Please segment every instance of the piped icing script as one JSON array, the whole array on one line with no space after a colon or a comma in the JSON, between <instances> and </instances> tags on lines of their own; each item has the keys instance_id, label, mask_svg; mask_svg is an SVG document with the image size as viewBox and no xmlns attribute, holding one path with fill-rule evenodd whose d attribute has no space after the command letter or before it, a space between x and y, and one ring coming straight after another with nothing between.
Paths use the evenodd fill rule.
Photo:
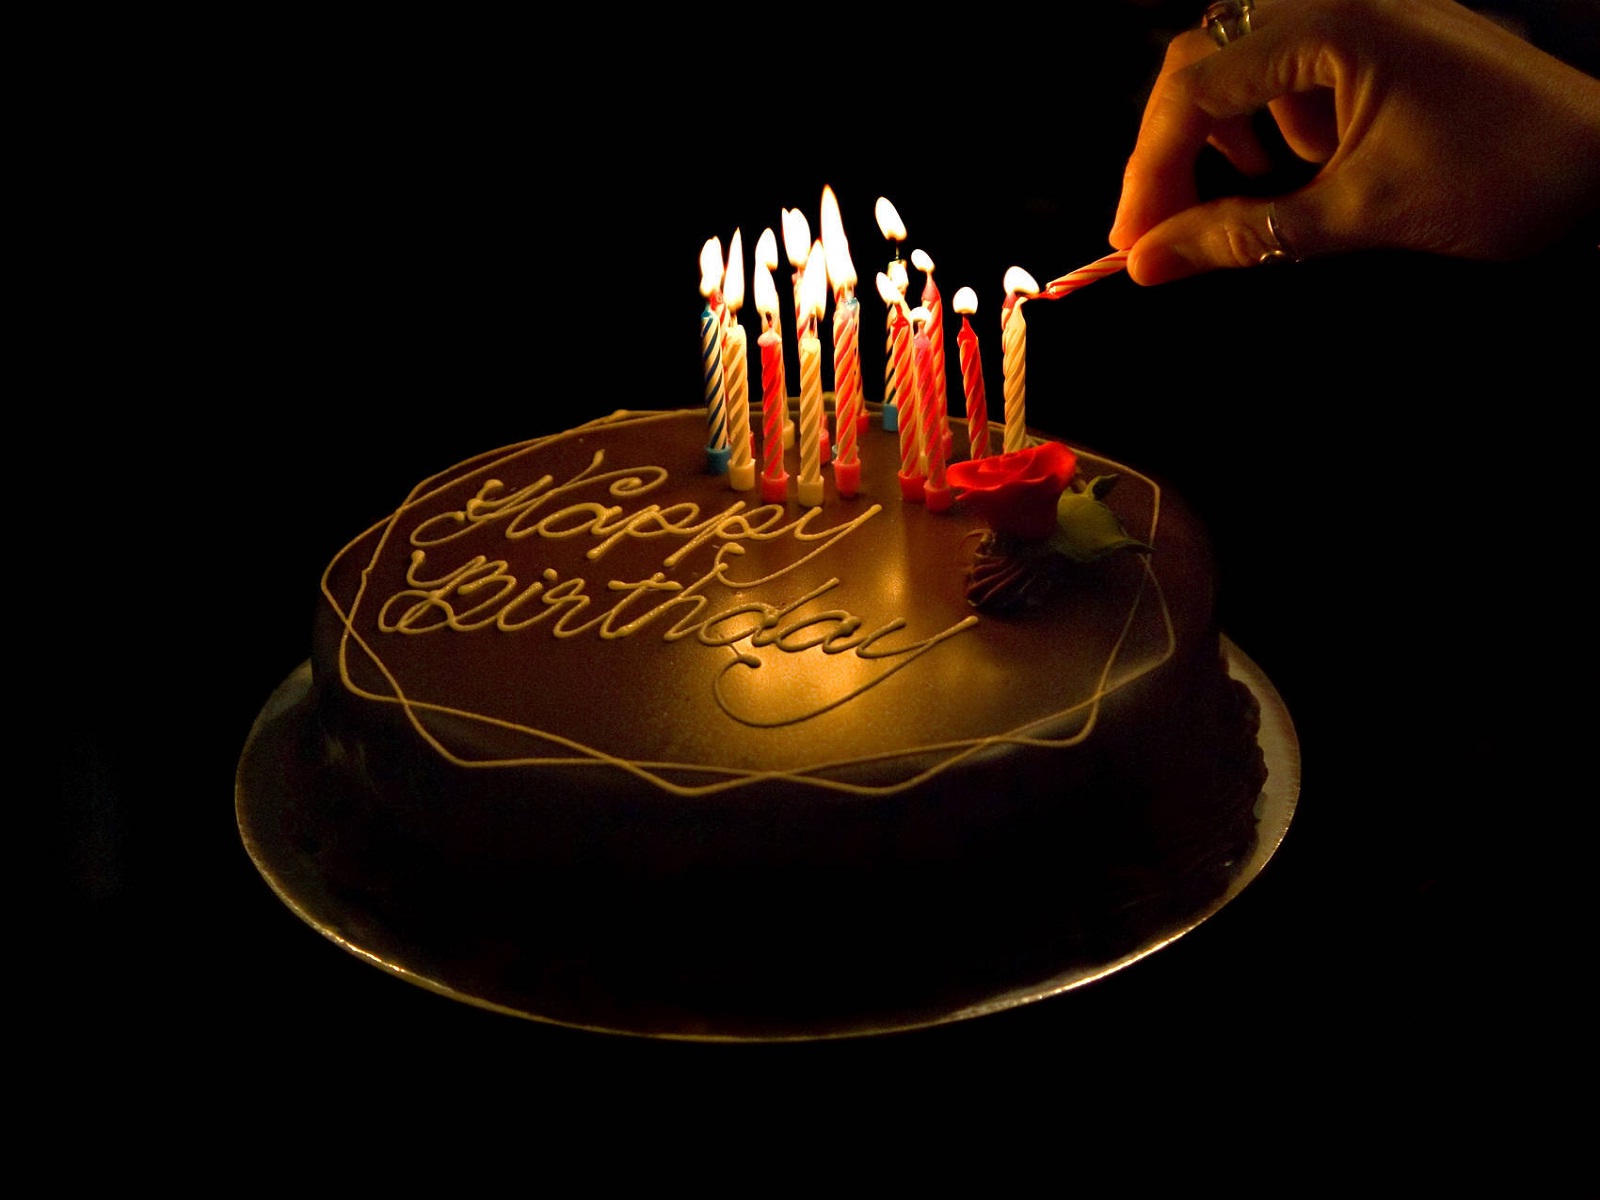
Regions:
<instances>
[{"instance_id":1,"label":"piped icing script","mask_svg":"<svg viewBox=\"0 0 1600 1200\"><path fill-rule=\"evenodd\" d=\"M815 581L830 552L884 512L876 503L846 518L817 507L794 513L782 504L751 507L739 499L718 508L685 501L662 505L651 498L668 483L669 471L653 465L610 466L606 450L596 449L586 467L563 479L547 474L518 487L487 479L463 508L430 516L409 532L410 559L402 587L380 600L376 625L382 634L410 636L483 632L608 640L654 636L732 654L714 685L719 708L743 725L768 727L799 722L847 702L978 622L972 615L933 632L910 631L906 617L828 606L842 579L835 577L786 588L786 582L816 559L821 565L805 575ZM775 706L769 694L758 704L741 701L742 688L728 676L738 670L760 671L763 653L849 655L880 668L863 676L852 671L849 689ZM518 553L520 576L509 558L465 551L496 535L506 543L582 547L581 554L564 553L560 561L583 563L581 574L542 564L539 551ZM620 578L608 570L616 548L655 542L662 552L648 575ZM760 556L771 570L747 565L750 547L780 542L780 553Z\"/></svg>"}]
</instances>

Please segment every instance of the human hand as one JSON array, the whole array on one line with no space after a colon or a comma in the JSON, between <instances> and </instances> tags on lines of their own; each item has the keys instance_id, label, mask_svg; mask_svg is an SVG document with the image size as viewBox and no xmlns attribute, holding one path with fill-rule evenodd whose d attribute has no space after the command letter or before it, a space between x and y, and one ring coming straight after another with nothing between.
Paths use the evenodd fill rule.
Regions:
<instances>
[{"instance_id":1,"label":"human hand","mask_svg":"<svg viewBox=\"0 0 1600 1200\"><path fill-rule=\"evenodd\" d=\"M1199 28L1174 38L1145 111L1109 242L1130 252L1128 271L1141 285L1165 282L1219 267L1251 266L1275 248L1307 257L1367 248L1401 248L1469 258L1506 259L1530 254L1551 244L1600 207L1600 82L1538 50L1489 20L1446 0L1257 0L1250 31L1220 48ZM1292 151L1321 169L1303 188L1278 198L1232 197L1199 204L1193 167L1208 141L1245 174L1261 174L1269 163L1248 119L1266 105ZM1275 206L1278 238L1268 232L1269 203Z\"/></svg>"}]
</instances>

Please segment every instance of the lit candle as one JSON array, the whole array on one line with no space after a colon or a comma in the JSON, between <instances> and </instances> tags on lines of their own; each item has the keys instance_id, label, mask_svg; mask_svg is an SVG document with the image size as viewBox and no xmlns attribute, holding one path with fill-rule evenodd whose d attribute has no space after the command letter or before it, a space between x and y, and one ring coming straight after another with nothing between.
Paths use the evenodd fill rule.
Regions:
<instances>
[{"instance_id":1,"label":"lit candle","mask_svg":"<svg viewBox=\"0 0 1600 1200\"><path fill-rule=\"evenodd\" d=\"M807 316L808 326L813 336L818 336L820 354L820 338L818 331L821 319L826 309L828 294L826 268L826 256L820 239L813 242L806 269L815 269L823 276L817 294L821 301L811 308L808 301ZM828 426L826 408L824 403L819 426L819 444L820 462L824 465L829 464L832 456L830 432ZM813 295L808 291L808 297Z\"/></svg>"},{"instance_id":2,"label":"lit candle","mask_svg":"<svg viewBox=\"0 0 1600 1200\"><path fill-rule=\"evenodd\" d=\"M958 335L958 352L963 382L969 433L970 457L977 460L989 454L986 407L986 395L978 339L970 324L969 316L976 311L977 301L974 289L962 286L953 297L953 307L962 317L962 325Z\"/></svg>"},{"instance_id":3,"label":"lit candle","mask_svg":"<svg viewBox=\"0 0 1600 1200\"><path fill-rule=\"evenodd\" d=\"M891 326L889 348L890 362L886 370L892 373L887 393L899 397L901 402L898 425L901 466L899 477L903 497L908 500L921 500L922 494L920 432L912 373L909 315L904 298L886 274L878 273L876 282L880 296L889 309Z\"/></svg>"},{"instance_id":4,"label":"lit candle","mask_svg":"<svg viewBox=\"0 0 1600 1200\"><path fill-rule=\"evenodd\" d=\"M907 237L906 228L895 207L887 197L880 196L875 203L874 214L884 238L890 242L893 250L892 261L898 261L900 257L900 245Z\"/></svg>"},{"instance_id":5,"label":"lit candle","mask_svg":"<svg viewBox=\"0 0 1600 1200\"><path fill-rule=\"evenodd\" d=\"M763 334L770 331L777 338L778 356L777 360L778 370L777 378L781 402L780 411L783 432L782 448L792 448L795 443L795 425L789 414L786 393L782 390L784 386L782 347L782 331L778 308L775 303L770 314L763 312ZM778 269L779 263L776 237L769 226L764 229L757 243L755 253L757 261L764 265L770 274ZM771 325L766 323L770 317Z\"/></svg>"},{"instance_id":6,"label":"lit candle","mask_svg":"<svg viewBox=\"0 0 1600 1200\"><path fill-rule=\"evenodd\" d=\"M797 339L803 337L811 314L805 310L803 292L803 274L812 244L808 223L803 213L798 210L783 209L781 215L785 251L793 271L792 282Z\"/></svg>"},{"instance_id":7,"label":"lit candle","mask_svg":"<svg viewBox=\"0 0 1600 1200\"><path fill-rule=\"evenodd\" d=\"M1026 323L1022 313L1023 301L1037 294L1039 289L1034 278L1018 266L1007 269L1003 282L1007 297L1002 314L1002 334L1005 424L1003 446L1007 453L1023 449L1026 435L1025 390Z\"/></svg>"},{"instance_id":8,"label":"lit candle","mask_svg":"<svg viewBox=\"0 0 1600 1200\"><path fill-rule=\"evenodd\" d=\"M836 198L828 186L824 190L822 208L822 242L829 281L835 292L835 307L833 327L833 352L837 441L834 469L836 486L842 496L855 496L859 489L860 469L858 439L865 410L861 395L858 332L859 303L853 294L857 279L844 233Z\"/></svg>"},{"instance_id":9,"label":"lit candle","mask_svg":"<svg viewBox=\"0 0 1600 1200\"><path fill-rule=\"evenodd\" d=\"M816 337L818 319L822 310L813 311L806 303L804 275L812 255L820 251L821 241L810 241L809 225L801 211L796 209L782 211L785 248L794 272L792 276L797 336L797 341L808 334ZM830 458L830 441L825 420L820 428L819 445L820 462L827 463ZM826 288L824 279L823 290L823 309L826 304Z\"/></svg>"},{"instance_id":10,"label":"lit candle","mask_svg":"<svg viewBox=\"0 0 1600 1200\"><path fill-rule=\"evenodd\" d=\"M797 498L802 506L815 507L822 503L823 485L820 471L822 419L821 354L820 342L816 334L816 323L826 304L826 269L820 242L813 247L803 274L804 301L806 322L799 343L801 378L800 439L800 466L797 482Z\"/></svg>"},{"instance_id":11,"label":"lit candle","mask_svg":"<svg viewBox=\"0 0 1600 1200\"><path fill-rule=\"evenodd\" d=\"M938 415L938 423L946 457L950 453L953 443L948 421L948 401L945 341L942 299L933 277L935 263L922 249L912 251L912 264L925 273L925 282L922 294L922 305L929 313L928 336L932 358L932 368Z\"/></svg>"},{"instance_id":12,"label":"lit candle","mask_svg":"<svg viewBox=\"0 0 1600 1200\"><path fill-rule=\"evenodd\" d=\"M933 373L932 340L928 332L931 321L930 311L920 305L910 316L917 331L913 344L918 411L922 433L921 443L924 462L923 498L930 511L943 511L950 508L953 493L946 483L944 438Z\"/></svg>"},{"instance_id":13,"label":"lit candle","mask_svg":"<svg viewBox=\"0 0 1600 1200\"><path fill-rule=\"evenodd\" d=\"M892 282L898 282L900 297L905 295L904 266L900 259L900 244L906 239L906 229L894 205L885 197L880 196L875 204L874 215L884 238L891 243L893 254L886 271ZM886 314L885 390L882 412L882 424L885 431L895 431L899 426L899 404L904 398L896 395L893 385L896 308L891 304Z\"/></svg>"},{"instance_id":14,"label":"lit candle","mask_svg":"<svg viewBox=\"0 0 1600 1200\"><path fill-rule=\"evenodd\" d=\"M788 476L784 468L785 433L791 443L793 439L792 425L789 425L778 297L771 269L765 262L758 262L755 274L755 304L761 314L764 331L759 337L763 391L763 468L761 484L762 500L767 503L782 503L786 498ZM769 229L762 238L771 235Z\"/></svg>"},{"instance_id":15,"label":"lit candle","mask_svg":"<svg viewBox=\"0 0 1600 1200\"><path fill-rule=\"evenodd\" d=\"M730 486L735 490L749 490L755 485L755 469L751 450L752 440L750 424L746 333L738 321L738 313L744 299L744 278L741 231L736 229L730 241L729 254L723 285L723 295L727 316L723 345L723 364L728 413L728 436L731 452L728 469Z\"/></svg>"},{"instance_id":16,"label":"lit candle","mask_svg":"<svg viewBox=\"0 0 1600 1200\"><path fill-rule=\"evenodd\" d=\"M703 245L700 257L701 278L700 291L706 302L701 321L701 352L708 426L707 465L709 473L721 474L727 471L729 453L722 348L722 327L720 298L717 293L723 273L720 240L714 236Z\"/></svg>"}]
</instances>

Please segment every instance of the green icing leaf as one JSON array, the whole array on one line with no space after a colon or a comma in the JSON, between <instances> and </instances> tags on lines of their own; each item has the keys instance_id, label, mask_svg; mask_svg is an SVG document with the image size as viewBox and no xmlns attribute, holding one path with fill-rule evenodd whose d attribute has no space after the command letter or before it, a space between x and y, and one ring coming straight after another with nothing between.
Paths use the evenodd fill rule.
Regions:
<instances>
[{"instance_id":1,"label":"green icing leaf","mask_svg":"<svg viewBox=\"0 0 1600 1200\"><path fill-rule=\"evenodd\" d=\"M1114 475L1096 476L1089 483L1086 490L1097 500L1104 500L1111 492L1119 477Z\"/></svg>"},{"instance_id":2,"label":"green icing leaf","mask_svg":"<svg viewBox=\"0 0 1600 1200\"><path fill-rule=\"evenodd\" d=\"M1066 491L1057 503L1057 529L1048 542L1051 549L1073 561L1091 562L1117 551L1128 550L1149 554L1151 547L1127 535L1114 513L1096 497L1106 495L1116 477L1096 477L1085 492Z\"/></svg>"}]
</instances>

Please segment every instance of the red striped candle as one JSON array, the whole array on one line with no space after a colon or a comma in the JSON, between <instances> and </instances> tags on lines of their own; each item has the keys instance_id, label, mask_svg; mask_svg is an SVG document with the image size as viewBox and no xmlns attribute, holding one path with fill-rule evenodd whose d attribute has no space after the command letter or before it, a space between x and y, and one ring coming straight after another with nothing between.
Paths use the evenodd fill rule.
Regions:
<instances>
[{"instance_id":1,"label":"red striped candle","mask_svg":"<svg viewBox=\"0 0 1600 1200\"><path fill-rule=\"evenodd\" d=\"M952 498L951 490L946 483L944 442L933 372L932 344L927 332L930 322L928 310L920 307L912 312L919 329L913 343L918 414L922 431L921 445L924 462L923 498L930 511L943 511L949 508Z\"/></svg>"},{"instance_id":2,"label":"red striped candle","mask_svg":"<svg viewBox=\"0 0 1600 1200\"><path fill-rule=\"evenodd\" d=\"M788 477L784 467L785 433L789 429L784 360L777 293L769 264L762 262L757 265L754 279L755 304L762 317L764 329L757 342L760 348L763 394L763 467L761 483L762 500L768 503L782 503L786 498Z\"/></svg>"},{"instance_id":3,"label":"red striped candle","mask_svg":"<svg viewBox=\"0 0 1600 1200\"><path fill-rule=\"evenodd\" d=\"M934 280L934 262L924 250L917 249L912 252L912 264L925 273L925 282L922 294L922 305L929 313L928 337L930 345L933 380L939 416L938 424L947 457L953 444L948 422L947 365L942 298Z\"/></svg>"},{"instance_id":4,"label":"red striped candle","mask_svg":"<svg viewBox=\"0 0 1600 1200\"><path fill-rule=\"evenodd\" d=\"M969 314L975 312L977 304L975 292L969 286L957 290L952 306L962 315L961 329L958 333L958 353L962 375L969 435L970 457L975 460L986 456L989 452L986 406L986 394L978 339L970 324Z\"/></svg>"}]
</instances>

